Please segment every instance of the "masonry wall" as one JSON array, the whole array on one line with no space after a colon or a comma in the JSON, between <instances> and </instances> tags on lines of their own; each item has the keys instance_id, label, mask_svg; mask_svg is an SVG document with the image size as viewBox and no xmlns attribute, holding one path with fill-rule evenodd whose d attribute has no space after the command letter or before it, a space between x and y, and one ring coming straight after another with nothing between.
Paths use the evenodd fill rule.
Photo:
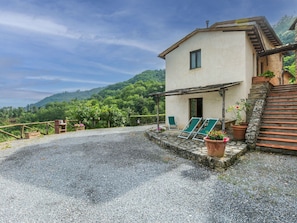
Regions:
<instances>
[{"instance_id":1,"label":"masonry wall","mask_svg":"<svg viewBox=\"0 0 297 223\"><path fill-rule=\"evenodd\" d=\"M259 58L258 63L258 70L257 75L261 74L261 73L266 71L269 70L275 73L275 77L271 79L270 83L274 85L278 85L281 84L283 68L282 63L283 58L281 54L279 52L278 54L274 54L267 56L266 56ZM264 48L268 50L271 49L275 48L274 45L271 44L267 38L262 32L261 34L261 39L263 40L264 44Z\"/></svg>"}]
</instances>

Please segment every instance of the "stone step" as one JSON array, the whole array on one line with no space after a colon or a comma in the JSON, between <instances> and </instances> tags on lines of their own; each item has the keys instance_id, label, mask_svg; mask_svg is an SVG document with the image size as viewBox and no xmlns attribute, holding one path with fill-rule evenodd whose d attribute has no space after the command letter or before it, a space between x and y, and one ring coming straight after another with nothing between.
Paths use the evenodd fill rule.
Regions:
<instances>
[{"instance_id":1,"label":"stone step","mask_svg":"<svg viewBox=\"0 0 297 223\"><path fill-rule=\"evenodd\" d=\"M271 116L265 115L262 117L263 122L265 120L273 120L282 121L286 121L291 120L289 121L296 122L297 120L297 115L295 116L291 116L289 120L288 117L289 116L275 116L269 115Z\"/></svg>"},{"instance_id":2,"label":"stone step","mask_svg":"<svg viewBox=\"0 0 297 223\"><path fill-rule=\"evenodd\" d=\"M296 103L297 99L297 97L292 97L294 96L290 97L289 96L287 97L267 97L266 102L269 103L273 102L274 103L280 103L284 102L291 103Z\"/></svg>"},{"instance_id":3,"label":"stone step","mask_svg":"<svg viewBox=\"0 0 297 223\"><path fill-rule=\"evenodd\" d=\"M272 105L268 104L270 105L266 105L266 110L269 111L275 110L276 111L281 111L286 110L286 111L290 110L295 111L293 110L297 111L297 104L295 105Z\"/></svg>"},{"instance_id":4,"label":"stone step","mask_svg":"<svg viewBox=\"0 0 297 223\"><path fill-rule=\"evenodd\" d=\"M284 131L289 131L295 133L297 133L297 127L280 126L274 126L262 125L260 129L261 131L269 129L271 130Z\"/></svg>"},{"instance_id":5,"label":"stone step","mask_svg":"<svg viewBox=\"0 0 297 223\"><path fill-rule=\"evenodd\" d=\"M287 92L297 92L297 90L294 86L294 88L290 88L289 87L285 88L272 88L270 92L274 93Z\"/></svg>"},{"instance_id":6,"label":"stone step","mask_svg":"<svg viewBox=\"0 0 297 223\"><path fill-rule=\"evenodd\" d=\"M258 137L258 140L265 141L274 141L278 143L278 142L287 143L293 143L297 145L297 139L290 139L284 138L268 137Z\"/></svg>"},{"instance_id":7,"label":"stone step","mask_svg":"<svg viewBox=\"0 0 297 223\"><path fill-rule=\"evenodd\" d=\"M280 92L279 93L275 92L271 92L268 94L268 98L273 97L279 97L286 98L290 96L295 97L296 99L297 93L295 92L282 92L284 93ZM282 95L279 95L280 94Z\"/></svg>"},{"instance_id":8,"label":"stone step","mask_svg":"<svg viewBox=\"0 0 297 223\"><path fill-rule=\"evenodd\" d=\"M267 98L267 102L274 101L283 101L281 100L291 101L289 102L297 100L297 96L291 95L293 96L290 96L286 95L288 96L273 97L268 96Z\"/></svg>"},{"instance_id":9,"label":"stone step","mask_svg":"<svg viewBox=\"0 0 297 223\"><path fill-rule=\"evenodd\" d=\"M273 120L275 121L269 121L265 120L261 123L265 125L268 124L278 126L289 126L294 127L292 126L297 126L297 122L295 120L289 121L279 121Z\"/></svg>"},{"instance_id":10,"label":"stone step","mask_svg":"<svg viewBox=\"0 0 297 223\"><path fill-rule=\"evenodd\" d=\"M287 110L289 109L281 109L285 111L273 110L267 110L265 109L263 113L265 115L286 115L290 116L290 115L294 116L297 115L297 112L295 108L295 110L291 109Z\"/></svg>"},{"instance_id":11,"label":"stone step","mask_svg":"<svg viewBox=\"0 0 297 223\"><path fill-rule=\"evenodd\" d=\"M297 88L297 84L287 84L283 85L277 85L272 88L275 89L282 89L291 88L289 89L293 88Z\"/></svg>"},{"instance_id":12,"label":"stone step","mask_svg":"<svg viewBox=\"0 0 297 223\"><path fill-rule=\"evenodd\" d=\"M296 139L297 137L297 133L287 132L288 131L283 132L273 131L260 131L259 134L260 138L261 136L264 137L274 137L278 138L281 137L281 138Z\"/></svg>"},{"instance_id":13,"label":"stone step","mask_svg":"<svg viewBox=\"0 0 297 223\"><path fill-rule=\"evenodd\" d=\"M285 109L288 110L294 110L292 111L296 110L297 112L297 103L295 106L294 104L292 105L285 104L281 105L273 105L270 104L266 105L266 110L270 110L281 111Z\"/></svg>"},{"instance_id":14,"label":"stone step","mask_svg":"<svg viewBox=\"0 0 297 223\"><path fill-rule=\"evenodd\" d=\"M280 145L265 143L256 143L257 148L258 147L271 148L285 150L292 150L297 151L297 146Z\"/></svg>"},{"instance_id":15,"label":"stone step","mask_svg":"<svg viewBox=\"0 0 297 223\"><path fill-rule=\"evenodd\" d=\"M266 144L272 145L270 144L272 144L279 147L289 147L293 148L296 147L297 149L297 143L295 141L297 140L281 138L265 137L258 137L257 143Z\"/></svg>"},{"instance_id":16,"label":"stone step","mask_svg":"<svg viewBox=\"0 0 297 223\"><path fill-rule=\"evenodd\" d=\"M297 112L297 109L293 107L269 107L264 110L269 112L270 111L288 111Z\"/></svg>"},{"instance_id":17,"label":"stone step","mask_svg":"<svg viewBox=\"0 0 297 223\"><path fill-rule=\"evenodd\" d=\"M266 106L288 106L288 107L297 106L297 101L289 101L291 102L285 101L277 101L279 102L273 101L269 101L271 102L267 102Z\"/></svg>"},{"instance_id":18,"label":"stone step","mask_svg":"<svg viewBox=\"0 0 297 223\"><path fill-rule=\"evenodd\" d=\"M297 115L296 111L293 110L289 111L277 111L279 110L268 111L264 110L263 113L263 114L267 115L265 114L270 115L275 115L279 117L280 116L287 116L285 117L291 116L295 116Z\"/></svg>"},{"instance_id":19,"label":"stone step","mask_svg":"<svg viewBox=\"0 0 297 223\"><path fill-rule=\"evenodd\" d=\"M285 85L277 85L272 88L272 90L276 90L291 89L297 89L297 84L289 84Z\"/></svg>"}]
</instances>

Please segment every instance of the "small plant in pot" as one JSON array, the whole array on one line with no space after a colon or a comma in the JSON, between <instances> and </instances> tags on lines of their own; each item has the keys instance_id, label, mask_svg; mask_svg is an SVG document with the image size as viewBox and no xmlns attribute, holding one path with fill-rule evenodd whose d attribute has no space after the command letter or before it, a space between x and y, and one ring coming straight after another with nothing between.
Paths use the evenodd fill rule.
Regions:
<instances>
[{"instance_id":1,"label":"small plant in pot","mask_svg":"<svg viewBox=\"0 0 297 223\"><path fill-rule=\"evenodd\" d=\"M268 70L263 73L258 76L260 76L268 78L273 78L275 76L274 72L273 72L269 70Z\"/></svg>"},{"instance_id":2,"label":"small plant in pot","mask_svg":"<svg viewBox=\"0 0 297 223\"><path fill-rule=\"evenodd\" d=\"M244 114L248 111L246 110L250 109L250 105L247 101L247 99L240 99L240 100L235 103L235 104L228 107L227 112L231 112L233 116L235 119L235 125L242 125L240 124L245 123Z\"/></svg>"},{"instance_id":3,"label":"small plant in pot","mask_svg":"<svg viewBox=\"0 0 297 223\"><path fill-rule=\"evenodd\" d=\"M235 120L235 124L232 126L233 132L233 138L236 140L244 140L245 138L245 133L247 128L247 124L245 121L244 115L246 115L247 110L249 110L251 106L247 101L247 99L240 99L240 101L238 101L233 105L229 106L227 110L226 111L232 113Z\"/></svg>"},{"instance_id":4,"label":"small plant in pot","mask_svg":"<svg viewBox=\"0 0 297 223\"><path fill-rule=\"evenodd\" d=\"M265 71L265 72L260 74L256 77L253 77L252 80L253 84L258 84L262 83L269 82L271 78L275 77L275 76L274 72L273 72L269 70Z\"/></svg>"},{"instance_id":5,"label":"small plant in pot","mask_svg":"<svg viewBox=\"0 0 297 223\"><path fill-rule=\"evenodd\" d=\"M228 141L229 141L229 137L227 137L225 132L220 130L213 130L208 133L208 134L204 139L204 141L206 145L208 153L209 156L218 157L223 157L225 152L225 148Z\"/></svg>"}]
</instances>

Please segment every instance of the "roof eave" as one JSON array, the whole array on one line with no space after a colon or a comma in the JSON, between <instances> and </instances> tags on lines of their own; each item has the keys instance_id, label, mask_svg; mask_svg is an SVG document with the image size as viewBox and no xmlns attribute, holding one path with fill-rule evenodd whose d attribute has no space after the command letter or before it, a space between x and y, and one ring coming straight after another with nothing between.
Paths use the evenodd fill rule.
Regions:
<instances>
[{"instance_id":1,"label":"roof eave","mask_svg":"<svg viewBox=\"0 0 297 223\"><path fill-rule=\"evenodd\" d=\"M183 38L177 42L175 43L171 46L158 55L158 57L163 58L161 59L165 59L165 56L169 53L175 49L179 47L180 43L181 44L196 34L196 33L201 32L206 30L208 29L196 29L190 33Z\"/></svg>"}]
</instances>

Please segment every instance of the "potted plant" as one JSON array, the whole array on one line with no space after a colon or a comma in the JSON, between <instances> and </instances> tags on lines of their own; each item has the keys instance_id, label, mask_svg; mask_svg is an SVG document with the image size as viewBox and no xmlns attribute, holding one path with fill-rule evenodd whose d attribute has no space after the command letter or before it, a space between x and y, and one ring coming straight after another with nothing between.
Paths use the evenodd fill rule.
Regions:
<instances>
[{"instance_id":1,"label":"potted plant","mask_svg":"<svg viewBox=\"0 0 297 223\"><path fill-rule=\"evenodd\" d=\"M238 140L244 140L246 131L248 125L243 117L243 116L249 108L250 110L250 105L247 101L246 99L241 99L241 100L235 103L235 104L228 107L227 112L232 112L235 119L235 123L236 124L232 125L233 135L233 139Z\"/></svg>"},{"instance_id":2,"label":"potted plant","mask_svg":"<svg viewBox=\"0 0 297 223\"><path fill-rule=\"evenodd\" d=\"M252 83L255 84L260 83L269 82L271 78L273 78L275 76L274 72L273 72L269 70L265 71L265 72L260 74L256 77L253 77L252 79Z\"/></svg>"},{"instance_id":3,"label":"potted plant","mask_svg":"<svg viewBox=\"0 0 297 223\"><path fill-rule=\"evenodd\" d=\"M219 131L215 130L211 130L205 138L204 136L204 141L206 145L208 153L209 156L218 157L223 157L225 152L225 148L227 143L229 140L229 139L226 135L226 133L220 130Z\"/></svg>"}]
</instances>

